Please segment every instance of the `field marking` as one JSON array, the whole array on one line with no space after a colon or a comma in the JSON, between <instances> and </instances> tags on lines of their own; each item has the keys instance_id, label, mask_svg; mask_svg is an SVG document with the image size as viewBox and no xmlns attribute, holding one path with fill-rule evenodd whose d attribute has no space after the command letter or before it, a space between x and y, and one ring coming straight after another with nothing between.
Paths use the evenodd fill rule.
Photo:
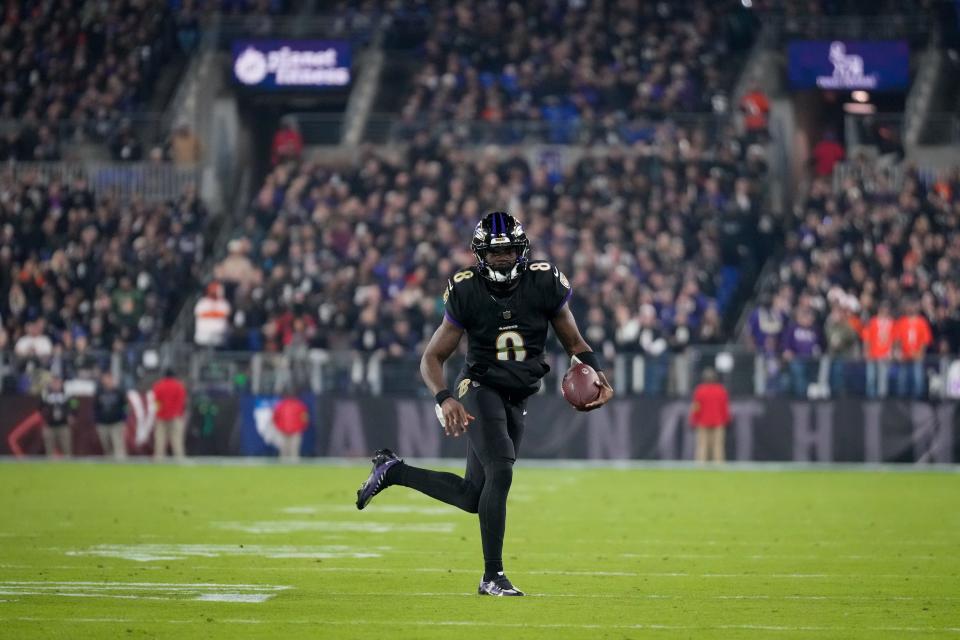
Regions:
<instances>
[{"instance_id":1,"label":"field marking","mask_svg":"<svg viewBox=\"0 0 960 640\"><path fill-rule=\"evenodd\" d=\"M403 505L378 505L376 507L376 513L392 514L435 515L449 515L458 511L450 506L425 506ZM280 509L282 513L293 515L315 515L330 512L344 512L353 513L357 511L355 505L347 504L320 504L316 505L291 506Z\"/></svg>"},{"instance_id":2,"label":"field marking","mask_svg":"<svg viewBox=\"0 0 960 640\"><path fill-rule=\"evenodd\" d=\"M906 601L953 601L960 600L960 596L842 596L802 595L782 596L756 595L721 595L692 597L674 594L594 594L572 593L527 593L527 597L542 598L571 598L621 600L639 599L656 600L681 600L688 601L711 600L761 600L778 601L782 600L813 601L840 601L853 600L869 602ZM380 592L321 592L323 597L473 597L477 595L474 591L462 592L421 592L384 591Z\"/></svg>"},{"instance_id":3,"label":"field marking","mask_svg":"<svg viewBox=\"0 0 960 640\"><path fill-rule=\"evenodd\" d=\"M246 603L262 603L292 587L279 585L201 583L180 583L65 581L0 581L0 595L38 596L82 598L101 598L131 600L183 600Z\"/></svg>"},{"instance_id":4,"label":"field marking","mask_svg":"<svg viewBox=\"0 0 960 640\"><path fill-rule=\"evenodd\" d=\"M768 559L777 560L879 560L876 556L858 554L840 555L769 554L734 555L730 554L713 554L673 553L664 552L660 553L620 553L619 557L626 558L649 559L737 559L764 560ZM907 556L898 556L895 560L904 561L914 561L918 560L931 561L940 561L944 558L932 555L911 555ZM569 555L569 553L550 553L538 552L528 553L523 555ZM880 561L889 562L891 559L879 558ZM607 554L597 554L598 557L606 557Z\"/></svg>"},{"instance_id":5,"label":"field marking","mask_svg":"<svg viewBox=\"0 0 960 640\"><path fill-rule=\"evenodd\" d=\"M792 625L735 624L707 625L645 624L510 623L475 620L416 620L402 622L406 626L491 627L511 629L556 629L697 631L722 630L769 631L785 632L808 631L835 634L853 631L851 627ZM169 619L165 620L128 618L66 618L27 616L0 617L0 621L81 623L172 624L209 624L204 618L190 619ZM289 625L331 625L342 626L365 625L383 625L383 620L358 620L340 621L296 619L267 620L244 618L224 618L216 621L227 624L268 624L276 626ZM960 627L936 627L877 626L857 628L858 631L916 633L960 633Z\"/></svg>"},{"instance_id":6,"label":"field marking","mask_svg":"<svg viewBox=\"0 0 960 640\"><path fill-rule=\"evenodd\" d=\"M615 577L674 577L697 578L765 578L790 579L853 578L857 579L870 578L911 579L954 579L958 576L951 574L908 574L818 573L763 573L755 572L733 573L652 572L612 571L531 570L519 572L528 575L553 575ZM379 568L369 567L304 567L296 569L306 571L373 573L407 573L411 572L430 573L454 573L477 574L476 570L464 569L424 568L403 569L384 567Z\"/></svg>"},{"instance_id":7,"label":"field marking","mask_svg":"<svg viewBox=\"0 0 960 640\"><path fill-rule=\"evenodd\" d=\"M274 520L270 521L223 521L213 523L215 527L230 530L253 534L271 534L305 532L343 532L380 533L452 533L455 525L451 523L412 524L369 521L351 521Z\"/></svg>"},{"instance_id":8,"label":"field marking","mask_svg":"<svg viewBox=\"0 0 960 640\"><path fill-rule=\"evenodd\" d=\"M624 537L619 539L601 538L592 539L580 538L565 539L565 543L587 545L594 547L601 545L617 544L635 546L656 545L686 547L715 546L721 547L736 546L746 546L755 548L772 547L808 546L823 546L838 547L847 546L861 548L871 545L884 546L905 546L918 548L928 546L956 546L956 540L945 539L941 541L929 540L892 540L888 541L870 540L843 541L818 539L814 540L795 540L783 539L775 541L742 541L729 539L711 540L648 539L628 538Z\"/></svg>"},{"instance_id":9,"label":"field marking","mask_svg":"<svg viewBox=\"0 0 960 640\"><path fill-rule=\"evenodd\" d=\"M64 553L68 556L89 556L121 559L142 562L181 560L193 557L216 558L227 556L253 556L265 558L280 559L298 558L305 559L361 559L382 557L382 551L388 551L390 547L370 547L361 552L354 547L342 545L304 546L282 545L217 545L195 544L137 544L129 545L115 544L113 545L98 545L81 550L69 550Z\"/></svg>"}]
</instances>

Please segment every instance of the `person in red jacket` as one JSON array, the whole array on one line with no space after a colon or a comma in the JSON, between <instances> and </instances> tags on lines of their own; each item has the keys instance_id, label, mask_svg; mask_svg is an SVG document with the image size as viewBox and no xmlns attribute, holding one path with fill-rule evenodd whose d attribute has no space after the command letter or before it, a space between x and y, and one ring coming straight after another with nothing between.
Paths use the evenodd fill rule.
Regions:
<instances>
[{"instance_id":1,"label":"person in red jacket","mask_svg":"<svg viewBox=\"0 0 960 640\"><path fill-rule=\"evenodd\" d=\"M304 141L295 118L287 117L281 120L280 127L276 132L273 138L271 146L271 160L273 165L289 160L299 160L302 155L304 145Z\"/></svg>"},{"instance_id":2,"label":"person in red jacket","mask_svg":"<svg viewBox=\"0 0 960 640\"><path fill-rule=\"evenodd\" d=\"M173 371L168 369L162 378L154 383L152 390L153 396L157 406L156 415L156 423L154 431L154 456L155 460L163 459L166 455L168 441L176 459L181 460L185 458L185 440L186 434L185 419L187 400L187 391L183 383L175 377Z\"/></svg>"},{"instance_id":3,"label":"person in red jacket","mask_svg":"<svg viewBox=\"0 0 960 640\"><path fill-rule=\"evenodd\" d=\"M310 420L307 406L297 397L293 395L287 395L275 406L273 414L273 422L277 429L282 435L280 450L280 456L281 460L295 461L299 459L299 455L303 432L307 429Z\"/></svg>"},{"instance_id":4,"label":"person in red jacket","mask_svg":"<svg viewBox=\"0 0 960 640\"><path fill-rule=\"evenodd\" d=\"M816 176L825 177L832 175L835 165L845 158L845 152L843 146L838 142L835 134L829 131L815 146L812 152L814 164L814 171Z\"/></svg>"},{"instance_id":5,"label":"person in red jacket","mask_svg":"<svg viewBox=\"0 0 960 640\"><path fill-rule=\"evenodd\" d=\"M694 389L690 417L690 421L696 432L696 446L695 459L699 462L705 462L709 458L716 462L725 462L725 430L730 421L729 398L726 388L718 381L717 372L709 367L703 374L703 382Z\"/></svg>"}]
</instances>

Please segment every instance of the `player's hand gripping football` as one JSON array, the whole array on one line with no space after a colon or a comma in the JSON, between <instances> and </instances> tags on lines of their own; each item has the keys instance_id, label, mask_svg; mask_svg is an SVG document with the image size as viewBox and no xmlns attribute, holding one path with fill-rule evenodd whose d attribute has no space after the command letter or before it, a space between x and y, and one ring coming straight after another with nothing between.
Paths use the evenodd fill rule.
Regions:
<instances>
[{"instance_id":1,"label":"player's hand gripping football","mask_svg":"<svg viewBox=\"0 0 960 640\"><path fill-rule=\"evenodd\" d=\"M582 411L589 411L597 409L607 403L614 396L614 391L603 372L600 370L597 374L600 380L595 383L600 389L600 393L597 399L583 406Z\"/></svg>"},{"instance_id":2,"label":"player's hand gripping football","mask_svg":"<svg viewBox=\"0 0 960 640\"><path fill-rule=\"evenodd\" d=\"M443 418L443 424L445 435L450 436L457 437L461 434L466 432L468 423L476 418L465 409L465 408L460 402L452 398L447 398L441 406Z\"/></svg>"}]
</instances>

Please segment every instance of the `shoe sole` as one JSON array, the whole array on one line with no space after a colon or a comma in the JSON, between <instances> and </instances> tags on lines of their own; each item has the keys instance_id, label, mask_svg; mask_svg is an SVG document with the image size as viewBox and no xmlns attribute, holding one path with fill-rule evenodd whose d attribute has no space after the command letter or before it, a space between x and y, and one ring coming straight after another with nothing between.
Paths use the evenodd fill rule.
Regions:
<instances>
[{"instance_id":1,"label":"shoe sole","mask_svg":"<svg viewBox=\"0 0 960 640\"><path fill-rule=\"evenodd\" d=\"M375 467L368 478L357 492L357 496L356 505L358 510L363 510L379 492L387 471L393 466L402 460L397 459L392 459L382 464L383 469L377 481L377 486L375 491L364 501L362 501L362 495L365 488L369 485L371 481L376 475L378 470Z\"/></svg>"},{"instance_id":2,"label":"shoe sole","mask_svg":"<svg viewBox=\"0 0 960 640\"><path fill-rule=\"evenodd\" d=\"M525 592L519 592L512 594L503 594L505 593L497 594L493 594L486 591L481 588L478 588L478 595L484 596L497 597L521 597L525 596Z\"/></svg>"}]
</instances>

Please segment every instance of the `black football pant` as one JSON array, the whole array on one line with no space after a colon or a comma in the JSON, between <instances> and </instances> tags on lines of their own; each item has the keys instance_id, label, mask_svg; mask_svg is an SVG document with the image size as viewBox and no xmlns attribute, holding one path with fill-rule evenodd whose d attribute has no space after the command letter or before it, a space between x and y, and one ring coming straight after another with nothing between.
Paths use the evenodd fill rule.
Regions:
<instances>
[{"instance_id":1,"label":"black football pant","mask_svg":"<svg viewBox=\"0 0 960 640\"><path fill-rule=\"evenodd\" d=\"M451 473L416 468L405 464L394 467L397 471L390 479L391 483L410 487L438 500L479 515L484 560L488 566L492 563L502 563L502 551L505 528L507 498L512 481L513 468L524 430L524 418L525 398L512 398L489 387L471 383L466 394L459 399L469 413L476 418L467 428L469 444L464 478Z\"/></svg>"}]
</instances>

